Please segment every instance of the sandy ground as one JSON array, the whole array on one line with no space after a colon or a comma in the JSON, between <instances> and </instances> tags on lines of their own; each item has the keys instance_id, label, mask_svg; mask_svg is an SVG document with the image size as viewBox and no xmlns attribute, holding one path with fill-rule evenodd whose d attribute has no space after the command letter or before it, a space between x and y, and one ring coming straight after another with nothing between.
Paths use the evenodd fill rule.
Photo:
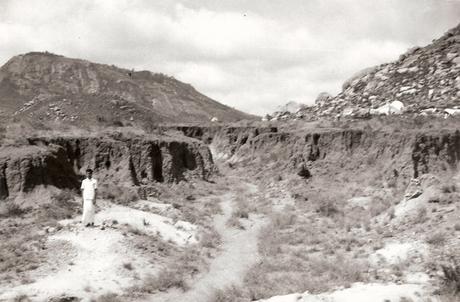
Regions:
<instances>
[{"instance_id":1,"label":"sandy ground","mask_svg":"<svg viewBox=\"0 0 460 302\"><path fill-rule=\"evenodd\" d=\"M358 283L347 289L339 290L333 292L316 295L312 295L308 293L298 294L293 294L282 296L276 296L266 300L261 300L258 302L375 302L400 302L402 301L425 302L429 296L432 302L437 302L436 298L430 296L428 289L418 284L405 284L401 285L395 284L366 284Z\"/></svg>"},{"instance_id":2,"label":"sandy ground","mask_svg":"<svg viewBox=\"0 0 460 302\"><path fill-rule=\"evenodd\" d=\"M175 290L151 296L145 301L166 302L188 301L191 302L206 302L211 298L217 289L222 289L233 284L237 285L240 284L248 268L258 261L257 237L260 229L266 221L259 215L251 215L248 220L242 221L245 228L244 230L226 227L226 222L230 217L233 210L233 198L232 194L227 194L222 198L223 202L221 204L223 214L216 217L214 222L215 228L222 238L222 244L220 248L220 253L213 260L210 265L209 271L197 277L191 285L191 289L186 292ZM255 186L249 185L247 188L250 193L255 193L257 189Z\"/></svg>"},{"instance_id":3,"label":"sandy ground","mask_svg":"<svg viewBox=\"0 0 460 302\"><path fill-rule=\"evenodd\" d=\"M32 283L0 289L0 301L13 301L15 297L25 294L33 301L45 301L53 297L78 297L85 301L89 301L101 295L109 293L121 294L128 288L139 283L145 276L154 274L161 269L161 264L156 267L150 263L130 245L125 226L138 230L148 237L160 237L177 245L183 246L197 242L197 227L185 221L174 221L170 218L138 209L142 208L155 208L161 211L170 211L170 206L156 202L142 200L134 205L137 209L111 204L107 202L99 203L101 208L96 215L96 227L86 228L79 224L80 217L61 221L63 229L49 237L47 244L50 257L48 263L31 273L30 278ZM210 264L209 270L197 276L190 284L191 288L185 293L176 289L147 297L147 301L207 301L218 290L234 284L240 284L248 268L258 261L257 236L265 221L261 215L250 215L249 219L240 220L245 229L230 228L226 224L233 211L234 205L234 193L227 193L221 197L222 213L214 218L214 227L221 236L222 242L217 255ZM245 189L249 194L257 193L257 185L246 184ZM101 225L110 225L116 219L116 227L106 227L102 230ZM127 262L135 269L125 269Z\"/></svg>"},{"instance_id":4,"label":"sandy ground","mask_svg":"<svg viewBox=\"0 0 460 302\"><path fill-rule=\"evenodd\" d=\"M51 268L51 272L43 268L40 274L31 276L36 282L6 290L0 297L5 298L12 298L20 294L25 294L36 301L42 301L50 297L54 297L63 295L80 297L87 301L93 296L110 292L121 293L122 288L130 285L133 279L129 272L123 269L123 263L133 263L137 267L144 267L145 263L141 263L140 259L130 256L129 246L125 246L123 236L118 232L111 230L103 231L95 229L83 229L72 232L67 231L59 233L49 239L52 243L67 242L71 243L70 249L54 249L55 254L50 254L51 257L62 258L69 258L68 262L59 268ZM77 256L72 257L73 253Z\"/></svg>"},{"instance_id":5,"label":"sandy ground","mask_svg":"<svg viewBox=\"0 0 460 302\"><path fill-rule=\"evenodd\" d=\"M426 258L428 255L428 247L425 243L418 241L408 241L404 242L392 242L388 243L382 248L378 250L369 256L370 263L377 266L385 264L389 264L394 265L401 263L407 260L411 257L415 257Z\"/></svg>"},{"instance_id":6,"label":"sandy ground","mask_svg":"<svg viewBox=\"0 0 460 302\"><path fill-rule=\"evenodd\" d=\"M86 301L106 293L122 293L124 289L134 284L145 276L154 273L159 269L146 261L142 255L138 255L128 239L126 232L121 229L108 227L103 230L99 227L85 228L81 226L78 217L75 219L62 221L63 229L48 238L49 260L47 264L32 272L30 277L34 282L10 288L0 288L0 301L9 301L22 294L26 295L35 301L43 301L49 298L65 295L79 297ZM196 227L186 222L178 222L174 225L172 220L166 217L122 206L105 204L104 208L96 214L95 226L100 226L103 222L117 220L117 225L126 224L143 232L148 237L160 236L164 240L168 240L179 245L183 245L196 242ZM123 266L129 263L134 269L127 269Z\"/></svg>"}]
</instances>

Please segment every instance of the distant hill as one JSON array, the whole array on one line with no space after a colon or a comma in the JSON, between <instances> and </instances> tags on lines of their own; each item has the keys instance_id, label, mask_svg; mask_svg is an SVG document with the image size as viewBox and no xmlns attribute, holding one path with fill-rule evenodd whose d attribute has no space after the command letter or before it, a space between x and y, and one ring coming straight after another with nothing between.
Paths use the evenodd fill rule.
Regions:
<instances>
[{"instance_id":1,"label":"distant hill","mask_svg":"<svg viewBox=\"0 0 460 302\"><path fill-rule=\"evenodd\" d=\"M34 122L56 120L76 125L128 125L139 126L163 123L208 122L214 117L221 121L234 121L244 119L253 119L253 116L231 108L207 97L196 90L190 85L179 81L169 76L148 71L135 71L124 69L111 65L98 64L83 60L68 58L54 54L34 52L13 57L0 68L0 109L3 120L11 118L22 121L27 120Z\"/></svg>"},{"instance_id":2,"label":"distant hill","mask_svg":"<svg viewBox=\"0 0 460 302\"><path fill-rule=\"evenodd\" d=\"M313 119L323 116L350 116L374 112L386 112L377 108L386 108L393 102L402 102L406 113L442 112L447 108L455 108L460 106L460 24L430 44L424 47L414 47L404 54L396 61L365 69L355 74L343 84L342 91L335 97L322 92L313 106L305 108L285 118L302 118Z\"/></svg>"}]
</instances>

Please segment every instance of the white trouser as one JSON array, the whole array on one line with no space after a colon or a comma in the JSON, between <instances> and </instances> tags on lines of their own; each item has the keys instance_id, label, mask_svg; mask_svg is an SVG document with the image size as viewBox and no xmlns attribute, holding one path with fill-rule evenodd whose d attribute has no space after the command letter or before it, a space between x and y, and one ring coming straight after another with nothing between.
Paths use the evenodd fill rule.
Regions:
<instances>
[{"instance_id":1,"label":"white trouser","mask_svg":"<svg viewBox=\"0 0 460 302\"><path fill-rule=\"evenodd\" d=\"M94 199L84 199L83 203L83 207L82 224L85 225L94 223L95 209L94 203Z\"/></svg>"}]
</instances>

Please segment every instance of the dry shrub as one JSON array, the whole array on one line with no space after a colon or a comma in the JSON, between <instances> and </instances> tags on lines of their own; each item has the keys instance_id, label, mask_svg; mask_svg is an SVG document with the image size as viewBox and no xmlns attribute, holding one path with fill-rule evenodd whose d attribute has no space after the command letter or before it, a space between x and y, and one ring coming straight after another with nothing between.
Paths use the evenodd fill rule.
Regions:
<instances>
[{"instance_id":1,"label":"dry shrub","mask_svg":"<svg viewBox=\"0 0 460 302\"><path fill-rule=\"evenodd\" d=\"M184 274L176 270L164 269L156 276L148 276L144 281L141 290L147 293L154 293L158 291L165 291L171 288L178 288L186 291L189 287L186 282L184 278Z\"/></svg>"},{"instance_id":2,"label":"dry shrub","mask_svg":"<svg viewBox=\"0 0 460 302\"><path fill-rule=\"evenodd\" d=\"M444 244L446 241L446 234L442 232L438 231L427 236L425 240L428 244L435 245L435 246L440 245L444 245Z\"/></svg>"},{"instance_id":3,"label":"dry shrub","mask_svg":"<svg viewBox=\"0 0 460 302\"><path fill-rule=\"evenodd\" d=\"M227 226L233 228L241 229L245 229L243 225L241 224L240 217L239 219L236 215L232 214L232 216L227 220L226 225Z\"/></svg>"},{"instance_id":4,"label":"dry shrub","mask_svg":"<svg viewBox=\"0 0 460 302\"><path fill-rule=\"evenodd\" d=\"M127 230L130 234L131 233L135 235L142 236L147 236L147 234L142 230L136 227L131 225L127 225Z\"/></svg>"},{"instance_id":5,"label":"dry shrub","mask_svg":"<svg viewBox=\"0 0 460 302\"><path fill-rule=\"evenodd\" d=\"M120 302L124 301L123 299L119 298L117 294L113 293L108 293L100 296L96 299L91 300L91 302Z\"/></svg>"},{"instance_id":6,"label":"dry shrub","mask_svg":"<svg viewBox=\"0 0 460 302\"><path fill-rule=\"evenodd\" d=\"M292 226L296 221L296 214L291 211L285 211L281 212L277 212L273 213L269 216L270 222L273 228L278 229L283 229Z\"/></svg>"},{"instance_id":7,"label":"dry shrub","mask_svg":"<svg viewBox=\"0 0 460 302\"><path fill-rule=\"evenodd\" d=\"M123 268L124 268L131 271L132 270L134 269L132 265L133 264L129 262L127 263L123 263Z\"/></svg>"},{"instance_id":8,"label":"dry shrub","mask_svg":"<svg viewBox=\"0 0 460 302\"><path fill-rule=\"evenodd\" d=\"M457 192L457 188L455 184L445 184L441 186L441 189L442 193L452 193Z\"/></svg>"},{"instance_id":9,"label":"dry shrub","mask_svg":"<svg viewBox=\"0 0 460 302\"><path fill-rule=\"evenodd\" d=\"M202 247L209 248L215 248L219 246L221 242L221 240L220 236L218 232L214 230L210 230L202 233L200 240L200 244Z\"/></svg>"},{"instance_id":10,"label":"dry shrub","mask_svg":"<svg viewBox=\"0 0 460 302\"><path fill-rule=\"evenodd\" d=\"M187 281L192 278L206 266L204 253L207 252L199 245L194 245L176 255L173 256L169 265L163 269L155 276L150 276L146 278L141 286L133 290L146 293L154 293L158 291L165 291L171 288L178 288L184 291L188 290L189 288Z\"/></svg>"},{"instance_id":11,"label":"dry shrub","mask_svg":"<svg viewBox=\"0 0 460 302\"><path fill-rule=\"evenodd\" d=\"M456 260L452 258L450 264L442 264L441 267L443 273L442 280L443 287L442 289L445 293L457 296L459 299L460 295L460 266Z\"/></svg>"},{"instance_id":12,"label":"dry shrub","mask_svg":"<svg viewBox=\"0 0 460 302\"><path fill-rule=\"evenodd\" d=\"M323 216L328 217L332 217L340 213L342 213L341 212L337 206L336 202L335 202L331 200L327 200L317 206L316 212Z\"/></svg>"},{"instance_id":13,"label":"dry shrub","mask_svg":"<svg viewBox=\"0 0 460 302\"><path fill-rule=\"evenodd\" d=\"M28 209L23 208L16 204L12 202L8 202L2 205L1 204L0 213L0 217L17 217L22 216L28 212Z\"/></svg>"},{"instance_id":14,"label":"dry shrub","mask_svg":"<svg viewBox=\"0 0 460 302\"><path fill-rule=\"evenodd\" d=\"M19 272L33 270L39 267L40 263L46 258L46 252L41 249L43 246L42 240L45 235L39 235L27 228L20 230L11 230L11 234L2 233L4 237L0 243L0 273L3 273L11 271Z\"/></svg>"},{"instance_id":15,"label":"dry shrub","mask_svg":"<svg viewBox=\"0 0 460 302\"><path fill-rule=\"evenodd\" d=\"M371 216L372 218L381 214L391 207L392 204L391 203L388 199L384 199L379 197L373 197L372 200L372 202L369 207L369 212Z\"/></svg>"},{"instance_id":16,"label":"dry shrub","mask_svg":"<svg viewBox=\"0 0 460 302\"><path fill-rule=\"evenodd\" d=\"M261 264L256 265L250 270L245 279L249 297L251 301L255 300L268 298L272 296L286 294L294 292L303 292L307 290L313 293L323 292L341 286L347 287L356 282L366 281L367 265L352 258L346 258L340 255L325 257L324 255L312 256L302 260L292 256L278 254L277 257Z\"/></svg>"},{"instance_id":17,"label":"dry shrub","mask_svg":"<svg viewBox=\"0 0 460 302\"><path fill-rule=\"evenodd\" d=\"M21 295L20 295L14 298L13 302L30 302L32 301L27 295L23 294Z\"/></svg>"},{"instance_id":18,"label":"dry shrub","mask_svg":"<svg viewBox=\"0 0 460 302\"><path fill-rule=\"evenodd\" d=\"M423 208L419 208L417 211L417 213L414 220L414 223L419 223L417 224L423 223L428 220L427 211L427 210L424 206Z\"/></svg>"},{"instance_id":19,"label":"dry shrub","mask_svg":"<svg viewBox=\"0 0 460 302\"><path fill-rule=\"evenodd\" d=\"M248 296L248 293L242 289L233 285L232 286L222 289L216 290L213 296L210 300L210 302L247 302L251 301Z\"/></svg>"},{"instance_id":20,"label":"dry shrub","mask_svg":"<svg viewBox=\"0 0 460 302\"><path fill-rule=\"evenodd\" d=\"M205 212L206 215L212 216L223 213L222 212L222 209L220 205L221 200L219 198L215 197L208 200L203 204L203 208Z\"/></svg>"},{"instance_id":21,"label":"dry shrub","mask_svg":"<svg viewBox=\"0 0 460 302\"><path fill-rule=\"evenodd\" d=\"M249 218L249 214L248 210L242 207L239 207L233 211L232 215L233 217L246 219Z\"/></svg>"},{"instance_id":22,"label":"dry shrub","mask_svg":"<svg viewBox=\"0 0 460 302\"><path fill-rule=\"evenodd\" d=\"M68 202L73 200L74 198L74 194L75 194L72 190L66 189L62 190L60 190L60 191L52 195L52 199L59 204L66 205L68 204Z\"/></svg>"},{"instance_id":23,"label":"dry shrub","mask_svg":"<svg viewBox=\"0 0 460 302\"><path fill-rule=\"evenodd\" d=\"M460 223L455 223L454 228L455 231L460 231Z\"/></svg>"},{"instance_id":24,"label":"dry shrub","mask_svg":"<svg viewBox=\"0 0 460 302\"><path fill-rule=\"evenodd\" d=\"M127 187L123 187L117 186L112 183L101 185L98 191L99 196L104 199L108 199L118 204L124 204L122 205L130 204L131 202L139 200L139 196L137 191L135 188Z\"/></svg>"},{"instance_id":25,"label":"dry shrub","mask_svg":"<svg viewBox=\"0 0 460 302\"><path fill-rule=\"evenodd\" d=\"M77 208L75 205L75 192L68 189L63 189L65 190L60 190L56 193L51 196L52 202L51 206L48 209L48 218L59 220L65 218L71 218L75 213Z\"/></svg>"}]
</instances>

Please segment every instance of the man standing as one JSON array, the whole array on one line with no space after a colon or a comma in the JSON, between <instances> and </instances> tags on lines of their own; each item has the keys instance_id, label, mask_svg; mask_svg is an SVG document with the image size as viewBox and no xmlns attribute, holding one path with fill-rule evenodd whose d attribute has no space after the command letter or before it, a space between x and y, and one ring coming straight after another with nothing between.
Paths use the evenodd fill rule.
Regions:
<instances>
[{"instance_id":1,"label":"man standing","mask_svg":"<svg viewBox=\"0 0 460 302\"><path fill-rule=\"evenodd\" d=\"M97 180L92 177L93 171L90 169L86 169L86 178L82 182L81 187L83 198L83 207L82 224L86 227L90 226L94 226L95 205L95 201L97 190Z\"/></svg>"}]
</instances>

